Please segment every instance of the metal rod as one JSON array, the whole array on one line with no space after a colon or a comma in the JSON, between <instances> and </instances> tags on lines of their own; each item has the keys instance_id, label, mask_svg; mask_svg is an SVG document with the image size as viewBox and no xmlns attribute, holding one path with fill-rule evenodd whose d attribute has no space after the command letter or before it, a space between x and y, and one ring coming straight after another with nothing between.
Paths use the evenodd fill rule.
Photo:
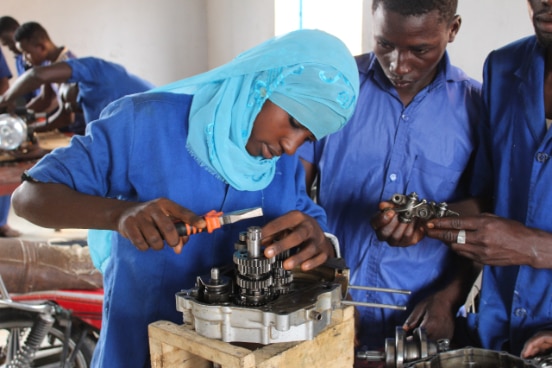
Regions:
<instances>
[{"instance_id":1,"label":"metal rod","mask_svg":"<svg viewBox=\"0 0 552 368\"><path fill-rule=\"evenodd\" d=\"M397 293L409 295L411 294L411 291L407 290L398 289L384 288L371 287L363 286L359 286L349 285L348 288L351 289L363 290L372 291L384 292L393 293Z\"/></svg>"},{"instance_id":2,"label":"metal rod","mask_svg":"<svg viewBox=\"0 0 552 368\"><path fill-rule=\"evenodd\" d=\"M406 310L406 306L402 306L385 304L371 303L363 302L359 302L347 300L343 300L340 302L344 305L349 305L367 307L380 308L384 308L398 310Z\"/></svg>"},{"instance_id":3,"label":"metal rod","mask_svg":"<svg viewBox=\"0 0 552 368\"><path fill-rule=\"evenodd\" d=\"M2 295L1 299L8 301L8 302L12 300L11 299L6 287L1 276L0 277L0 291Z\"/></svg>"}]
</instances>

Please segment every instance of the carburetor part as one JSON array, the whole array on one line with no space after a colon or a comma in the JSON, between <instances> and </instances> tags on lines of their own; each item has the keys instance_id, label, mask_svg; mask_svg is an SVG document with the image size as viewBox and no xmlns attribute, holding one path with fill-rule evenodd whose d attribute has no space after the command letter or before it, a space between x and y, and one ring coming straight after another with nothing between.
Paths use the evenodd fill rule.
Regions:
<instances>
[{"instance_id":1,"label":"carburetor part","mask_svg":"<svg viewBox=\"0 0 552 368\"><path fill-rule=\"evenodd\" d=\"M398 213L399 221L403 223L411 223L416 218L423 220L429 220L434 218L438 218L454 216L460 216L457 212L452 211L448 209L448 204L444 202L437 203L433 201L427 201L425 198L420 200L416 192L413 192L408 196L401 194L394 194L390 201L398 207L392 208L392 210Z\"/></svg>"},{"instance_id":2,"label":"carburetor part","mask_svg":"<svg viewBox=\"0 0 552 368\"><path fill-rule=\"evenodd\" d=\"M289 256L289 252L268 259L263 255L261 244L261 229L257 227L249 227L246 233L240 234L240 239L235 245L232 265L212 268L209 275L198 276L194 288L176 293L177 310L183 313L183 321L202 336L229 342L242 342L266 344L281 342L311 340L331 322L332 311L340 307L342 298L348 284L349 274L342 259L337 259L312 271L306 272L285 270L281 264Z\"/></svg>"}]
</instances>

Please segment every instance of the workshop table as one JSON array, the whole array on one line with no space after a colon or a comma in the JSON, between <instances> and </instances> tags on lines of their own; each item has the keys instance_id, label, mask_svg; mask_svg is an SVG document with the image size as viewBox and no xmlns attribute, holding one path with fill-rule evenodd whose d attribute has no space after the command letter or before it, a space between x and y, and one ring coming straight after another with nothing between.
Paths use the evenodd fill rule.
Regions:
<instances>
[{"instance_id":1,"label":"workshop table","mask_svg":"<svg viewBox=\"0 0 552 368\"><path fill-rule=\"evenodd\" d=\"M25 170L30 168L43 156L55 148L65 146L69 143L71 136L57 131L41 133L36 133L36 142L32 144L27 144L22 148L12 151L4 151L0 152L0 196L10 195L21 182L21 176Z\"/></svg>"}]
</instances>

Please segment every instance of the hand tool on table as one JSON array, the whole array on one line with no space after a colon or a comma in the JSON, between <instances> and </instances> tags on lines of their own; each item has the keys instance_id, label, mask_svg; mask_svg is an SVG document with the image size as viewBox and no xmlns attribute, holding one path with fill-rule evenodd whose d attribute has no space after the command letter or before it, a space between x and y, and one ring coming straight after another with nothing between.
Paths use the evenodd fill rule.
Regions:
<instances>
[{"instance_id":1,"label":"hand tool on table","mask_svg":"<svg viewBox=\"0 0 552 368\"><path fill-rule=\"evenodd\" d=\"M256 207L225 213L212 210L203 216L207 224L206 229L199 228L180 222L175 223L175 226L180 236L188 236L194 234L203 232L205 230L210 233L224 225L233 223L250 218L259 217L263 215L262 207Z\"/></svg>"}]
</instances>

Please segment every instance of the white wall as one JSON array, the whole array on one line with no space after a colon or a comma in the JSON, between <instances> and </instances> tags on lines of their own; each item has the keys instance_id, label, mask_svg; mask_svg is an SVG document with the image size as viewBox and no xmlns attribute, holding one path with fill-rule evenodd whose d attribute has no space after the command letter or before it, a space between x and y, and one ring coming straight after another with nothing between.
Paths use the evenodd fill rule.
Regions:
<instances>
[{"instance_id":1,"label":"white wall","mask_svg":"<svg viewBox=\"0 0 552 368\"><path fill-rule=\"evenodd\" d=\"M489 52L522 37L533 34L534 32L527 8L527 1L523 0L459 0L458 14L462 16L463 23L456 39L448 48L453 63L462 68L471 76L476 79L481 80L484 60Z\"/></svg>"},{"instance_id":2,"label":"white wall","mask_svg":"<svg viewBox=\"0 0 552 368\"><path fill-rule=\"evenodd\" d=\"M123 64L126 68L158 85L170 82L223 64L241 52L275 35L275 5L298 0L49 0L2 0L2 14L13 16L21 22L38 21L48 30L54 42L59 45L67 45L79 56L93 55ZM473 77L480 80L484 57L493 49L533 32L524 0L459 0L459 12L463 18L463 25L455 42L448 47L453 63L461 67ZM309 17L309 26L323 29L331 33L337 33L331 19L344 16L339 11L344 0L325 0L318 2L324 15L319 24L314 25ZM369 51L372 44L370 10L371 0L364 0L364 14L361 52ZM358 40L354 40L355 45L349 48L356 53ZM11 54L4 50L7 57ZM297 15L290 13L290 18Z\"/></svg>"},{"instance_id":3,"label":"white wall","mask_svg":"<svg viewBox=\"0 0 552 368\"><path fill-rule=\"evenodd\" d=\"M458 13L462 18L461 28L454 42L447 47L453 64L460 67L470 76L481 81L482 68L485 58L490 51L524 36L534 33L527 9L527 1L523 0L458 0ZM371 15L371 0L364 0L364 21L365 37L363 41L363 51L369 51L373 46Z\"/></svg>"},{"instance_id":4,"label":"white wall","mask_svg":"<svg viewBox=\"0 0 552 368\"><path fill-rule=\"evenodd\" d=\"M74 0L2 0L2 15L11 15L21 23L29 21L37 21L45 27L54 43L59 46L64 45L68 47L78 56L96 56L122 64L130 71L158 85L197 73L207 68L207 18L205 0L96 0L92 1ZM4 49L4 54L9 61L11 53Z\"/></svg>"}]
</instances>

